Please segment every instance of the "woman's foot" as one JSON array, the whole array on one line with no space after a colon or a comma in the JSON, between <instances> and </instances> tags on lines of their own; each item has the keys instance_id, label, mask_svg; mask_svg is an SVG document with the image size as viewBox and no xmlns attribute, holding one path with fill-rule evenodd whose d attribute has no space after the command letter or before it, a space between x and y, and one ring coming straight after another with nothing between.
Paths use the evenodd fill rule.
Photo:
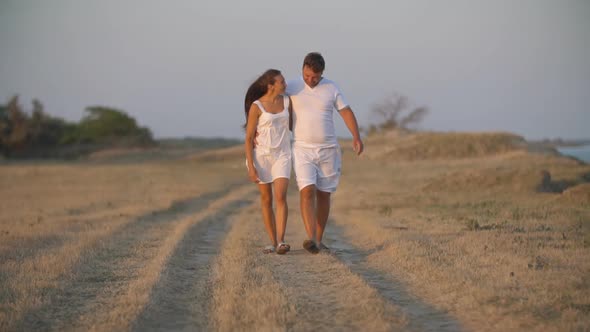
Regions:
<instances>
[{"instance_id":1,"label":"woman's foot","mask_svg":"<svg viewBox=\"0 0 590 332\"><path fill-rule=\"evenodd\" d=\"M275 247L271 245L267 246L261 251L265 254L268 254L276 252L275 251Z\"/></svg>"}]
</instances>

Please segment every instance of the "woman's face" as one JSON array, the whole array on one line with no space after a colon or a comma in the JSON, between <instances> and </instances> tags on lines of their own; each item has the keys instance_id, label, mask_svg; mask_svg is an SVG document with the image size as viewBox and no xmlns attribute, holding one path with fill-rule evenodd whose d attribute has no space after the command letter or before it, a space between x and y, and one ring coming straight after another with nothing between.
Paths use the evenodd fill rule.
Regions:
<instances>
[{"instance_id":1,"label":"woman's face","mask_svg":"<svg viewBox=\"0 0 590 332\"><path fill-rule=\"evenodd\" d=\"M274 89L278 94L282 94L286 91L286 85L287 87L284 77L280 74L275 77L275 82L270 86L274 88Z\"/></svg>"}]
</instances>

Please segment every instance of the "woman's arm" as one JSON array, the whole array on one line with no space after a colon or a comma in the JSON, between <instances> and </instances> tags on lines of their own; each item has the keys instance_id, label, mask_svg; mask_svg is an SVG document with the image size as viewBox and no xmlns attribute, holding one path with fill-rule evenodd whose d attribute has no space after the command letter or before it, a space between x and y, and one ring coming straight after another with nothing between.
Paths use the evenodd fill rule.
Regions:
<instances>
[{"instance_id":1,"label":"woman's arm","mask_svg":"<svg viewBox=\"0 0 590 332\"><path fill-rule=\"evenodd\" d=\"M248 173L250 180L254 182L258 182L258 176L256 170L254 166L253 157L254 141L256 132L256 128L258 123L258 119L261 113L261 112L257 105L253 103L250 108L248 118L246 129L245 142L245 151L247 162L248 169Z\"/></svg>"}]
</instances>

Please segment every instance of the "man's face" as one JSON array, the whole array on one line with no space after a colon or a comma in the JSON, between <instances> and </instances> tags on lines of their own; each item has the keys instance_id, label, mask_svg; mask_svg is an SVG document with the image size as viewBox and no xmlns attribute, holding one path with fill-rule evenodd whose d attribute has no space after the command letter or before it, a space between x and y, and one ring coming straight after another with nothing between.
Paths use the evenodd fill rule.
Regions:
<instances>
[{"instance_id":1,"label":"man's face","mask_svg":"<svg viewBox=\"0 0 590 332\"><path fill-rule=\"evenodd\" d=\"M309 87L314 88L320 81L322 77L322 72L317 73L313 71L310 67L304 65L303 70L303 79L304 81Z\"/></svg>"}]
</instances>

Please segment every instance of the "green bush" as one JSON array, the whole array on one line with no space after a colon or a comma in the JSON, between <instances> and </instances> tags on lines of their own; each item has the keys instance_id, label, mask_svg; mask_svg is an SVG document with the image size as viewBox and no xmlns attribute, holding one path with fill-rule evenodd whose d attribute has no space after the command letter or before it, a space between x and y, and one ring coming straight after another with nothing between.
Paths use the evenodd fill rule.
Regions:
<instances>
[{"instance_id":1,"label":"green bush","mask_svg":"<svg viewBox=\"0 0 590 332\"><path fill-rule=\"evenodd\" d=\"M86 108L87 114L81 121L78 127L77 138L80 143L100 143L126 145L130 145L141 144L139 145L153 144L154 142L151 132L148 128L142 127L138 127L136 121L124 112L119 110L105 107L96 106Z\"/></svg>"},{"instance_id":2,"label":"green bush","mask_svg":"<svg viewBox=\"0 0 590 332\"><path fill-rule=\"evenodd\" d=\"M138 126L136 120L120 110L99 106L87 107L86 116L78 123L70 123L60 118L51 116L45 113L42 105L38 100L33 100L33 109L30 115L22 109L18 101L18 96L13 96L6 105L0 105L0 154L7 157L36 157L61 156L65 150L69 156L71 151L83 151L90 152L102 147L115 146L146 146L155 144L151 131L147 128Z\"/></svg>"}]
</instances>

